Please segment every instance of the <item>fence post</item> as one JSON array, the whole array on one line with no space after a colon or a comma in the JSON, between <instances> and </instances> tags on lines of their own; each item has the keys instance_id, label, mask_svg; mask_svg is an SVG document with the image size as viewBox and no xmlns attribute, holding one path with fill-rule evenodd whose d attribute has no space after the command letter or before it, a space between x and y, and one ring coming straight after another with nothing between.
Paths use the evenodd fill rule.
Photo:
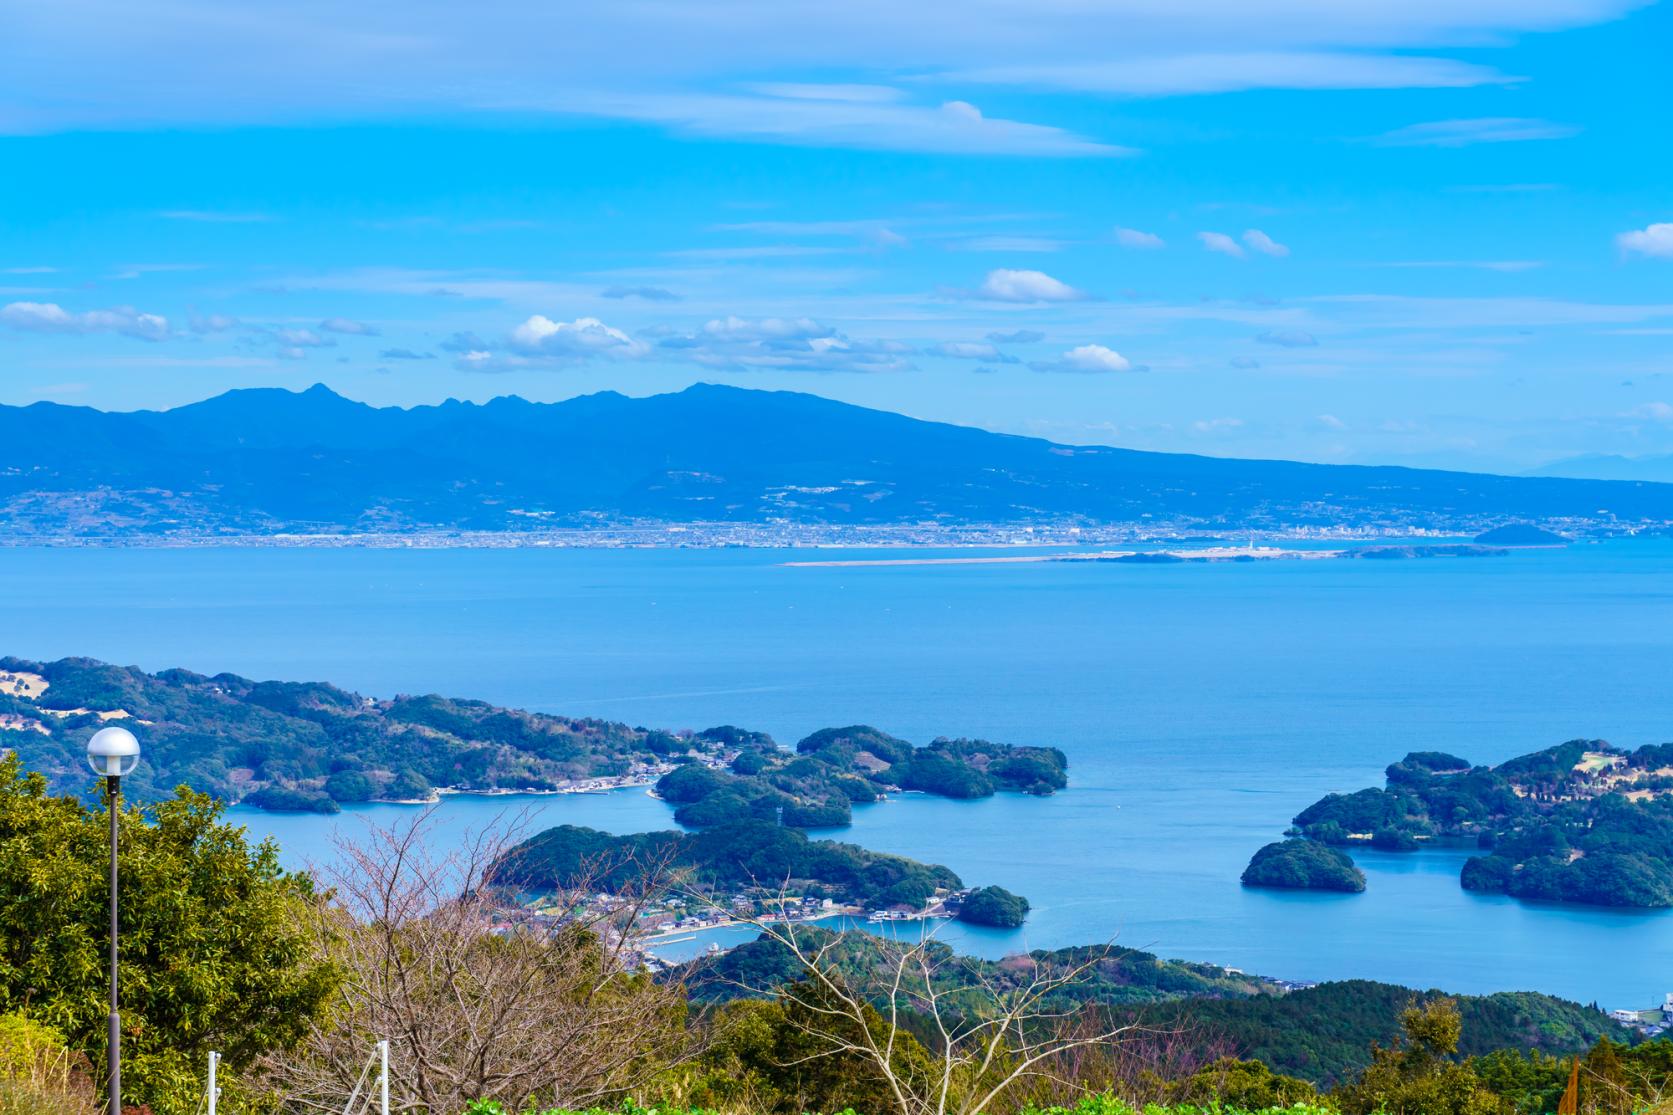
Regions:
<instances>
[{"instance_id":1,"label":"fence post","mask_svg":"<svg viewBox=\"0 0 1673 1115\"><path fill-rule=\"evenodd\" d=\"M380 1072L380 1115L389 1115L389 1043L386 1039L379 1042Z\"/></svg>"},{"instance_id":2,"label":"fence post","mask_svg":"<svg viewBox=\"0 0 1673 1115\"><path fill-rule=\"evenodd\" d=\"M207 1086L207 1115L216 1115L217 1111L219 1091L217 1080L217 1073L220 1056L219 1052L211 1051L209 1056Z\"/></svg>"}]
</instances>

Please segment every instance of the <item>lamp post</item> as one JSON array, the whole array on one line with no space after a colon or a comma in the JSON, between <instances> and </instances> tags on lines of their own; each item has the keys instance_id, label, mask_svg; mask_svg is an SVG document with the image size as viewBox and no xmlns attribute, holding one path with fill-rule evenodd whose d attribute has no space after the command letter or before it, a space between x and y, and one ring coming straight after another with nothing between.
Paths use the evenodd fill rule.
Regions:
<instances>
[{"instance_id":1,"label":"lamp post","mask_svg":"<svg viewBox=\"0 0 1673 1115\"><path fill-rule=\"evenodd\" d=\"M120 779L134 770L139 760L140 745L132 733L121 727L106 727L95 733L87 743L87 756L94 773L105 777L107 782L110 830L109 897L109 990L110 1002L108 1047L109 1065L109 1115L121 1115L120 1050L120 1024L118 1010L118 831Z\"/></svg>"}]
</instances>

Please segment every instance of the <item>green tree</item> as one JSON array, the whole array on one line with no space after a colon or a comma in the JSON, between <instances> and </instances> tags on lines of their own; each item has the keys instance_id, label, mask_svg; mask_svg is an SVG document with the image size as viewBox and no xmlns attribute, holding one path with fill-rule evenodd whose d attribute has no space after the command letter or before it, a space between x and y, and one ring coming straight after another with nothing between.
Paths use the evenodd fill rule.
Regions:
<instances>
[{"instance_id":1,"label":"green tree","mask_svg":"<svg viewBox=\"0 0 1673 1115\"><path fill-rule=\"evenodd\" d=\"M234 1073L267 1049L294 1041L336 984L335 971L313 958L302 912L315 898L308 878L282 870L273 843L250 847L242 829L223 821L223 804L183 789L170 801L125 810L121 817L122 1021L125 1098L150 1104L160 1115L191 1110L201 1089L200 1075L209 1050L219 1050ZM107 816L73 798L51 796L43 776L25 773L15 755L0 760L0 1011L22 1012L57 1031L103 1075L107 1040Z\"/></svg>"},{"instance_id":2,"label":"green tree","mask_svg":"<svg viewBox=\"0 0 1673 1115\"><path fill-rule=\"evenodd\" d=\"M1333 1092L1331 1097L1346 1115L1508 1115L1511 1106L1491 1091L1471 1069L1456 1060L1462 1032L1461 1016L1454 1000L1439 997L1419 1006L1408 1007L1401 1017L1404 1040L1391 1048L1373 1048L1373 1062L1355 1082Z\"/></svg>"}]
</instances>

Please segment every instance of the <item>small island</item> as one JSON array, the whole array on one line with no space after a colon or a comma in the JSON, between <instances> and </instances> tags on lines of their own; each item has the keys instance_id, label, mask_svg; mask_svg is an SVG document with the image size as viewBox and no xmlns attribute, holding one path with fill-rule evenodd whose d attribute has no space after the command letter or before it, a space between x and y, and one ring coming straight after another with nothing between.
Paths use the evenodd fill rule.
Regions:
<instances>
[{"instance_id":1,"label":"small island","mask_svg":"<svg viewBox=\"0 0 1673 1115\"><path fill-rule=\"evenodd\" d=\"M1673 907L1673 744L1650 745L1629 752L1599 740L1573 740L1493 766L1475 766L1462 757L1435 751L1414 752L1386 769L1386 786L1327 796L1296 815L1292 833L1317 846L1415 852L1434 843L1467 844L1480 851L1463 865L1459 881L1465 889L1531 900L1627 908ZM1257 860L1283 845L1271 845L1255 855Z\"/></svg>"},{"instance_id":2,"label":"small island","mask_svg":"<svg viewBox=\"0 0 1673 1115\"><path fill-rule=\"evenodd\" d=\"M987 886L973 891L963 897L956 916L959 920L973 924L1002 928L1015 928L1023 924L1031 907L1027 899L998 886Z\"/></svg>"},{"instance_id":3,"label":"small island","mask_svg":"<svg viewBox=\"0 0 1673 1115\"><path fill-rule=\"evenodd\" d=\"M821 730L799 741L792 755L766 735L729 727L697 733L696 740L726 746L731 756L727 764L685 764L660 777L655 788L658 796L676 805L675 818L682 825L701 828L746 817L777 820L800 827L838 827L850 824L852 804L877 801L888 791L915 791L958 799L981 799L1002 790L1047 795L1067 785L1065 755L1055 748L1019 747L980 740L940 738L921 748L867 725Z\"/></svg>"},{"instance_id":4,"label":"small island","mask_svg":"<svg viewBox=\"0 0 1673 1115\"><path fill-rule=\"evenodd\" d=\"M1243 885L1251 887L1316 890L1358 893L1366 889L1365 876L1345 853L1317 841L1305 838L1293 838L1266 845L1255 853L1241 877Z\"/></svg>"},{"instance_id":5,"label":"small island","mask_svg":"<svg viewBox=\"0 0 1673 1115\"><path fill-rule=\"evenodd\" d=\"M1019 926L1028 909L1027 900L995 886L968 892L957 874L946 868L835 841L810 839L803 831L760 820L743 820L693 833L664 831L616 836L580 826L562 825L550 828L508 850L495 868L498 882L533 893L590 892L616 893L643 885L648 870L666 872L674 894L653 916L665 917L671 928L700 928L733 914L804 919L847 913L899 919L955 916L989 925ZM976 899L973 917L964 911Z\"/></svg>"}]
</instances>

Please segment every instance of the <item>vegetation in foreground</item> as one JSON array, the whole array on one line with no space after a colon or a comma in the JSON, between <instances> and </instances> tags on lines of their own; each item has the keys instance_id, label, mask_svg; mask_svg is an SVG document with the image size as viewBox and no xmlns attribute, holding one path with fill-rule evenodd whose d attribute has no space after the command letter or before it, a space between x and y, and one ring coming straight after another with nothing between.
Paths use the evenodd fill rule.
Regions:
<instances>
[{"instance_id":1,"label":"vegetation in foreground","mask_svg":"<svg viewBox=\"0 0 1673 1115\"><path fill-rule=\"evenodd\" d=\"M1632 1115L1666 1099L1673 1076L1673 1041L1634 1044L1594 1011L1539 996L1461 1000L1355 983L1278 996L1247 977L1110 947L1061 950L986 962L958 956L933 940L899 941L778 922L758 923L764 939L711 965L653 975L642 966L634 930L642 910L670 885L658 863L639 861L604 908L581 903L603 877L632 866L605 856L576 884L568 916L532 920L499 885L509 839L486 833L440 860L430 855L424 820L344 846L339 867L317 881L280 870L271 844L250 846L214 801L182 790L175 798L123 813L125 1081L129 1100L151 1115L192 1115L199 1107L208 1050L223 1052L223 1109L247 1115L342 1109L376 1040L390 1039L394 1109L419 1115L593 1109L637 1113L630 1100L668 1110L770 1115L852 1110L870 1115L1068 1115L1301 1110L1361 1115L1537 1115L1554 1110L1578 1052L1587 1115ZM55 796L12 755L0 763L0 1115L89 1115L104 1068L103 816L77 799ZM1357 1040L1362 1053L1353 1064L1339 1051Z\"/></svg>"}]
</instances>

